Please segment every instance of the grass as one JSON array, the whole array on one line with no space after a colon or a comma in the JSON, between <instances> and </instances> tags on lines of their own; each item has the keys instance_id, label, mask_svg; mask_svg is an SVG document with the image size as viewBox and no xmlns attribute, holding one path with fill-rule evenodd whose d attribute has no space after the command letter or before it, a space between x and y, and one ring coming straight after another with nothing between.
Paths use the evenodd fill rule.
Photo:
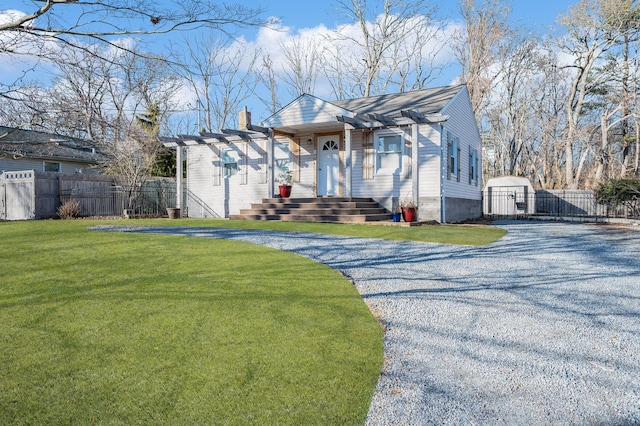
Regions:
<instances>
[{"instance_id":1,"label":"grass","mask_svg":"<svg viewBox=\"0 0 640 426\"><path fill-rule=\"evenodd\" d=\"M506 233L505 229L489 226L476 224L472 225L432 225L411 227L355 224L307 223L271 221L252 221L217 219L182 219L178 221L156 220L137 220L130 222L115 222L119 224L175 226L193 226L210 227L271 230L297 232L306 232L367 238L373 238L391 240L401 240L477 246L493 243L503 237Z\"/></svg>"},{"instance_id":2,"label":"grass","mask_svg":"<svg viewBox=\"0 0 640 426\"><path fill-rule=\"evenodd\" d=\"M363 424L381 367L383 355L383 332L353 286L332 269L295 255L245 243L164 235L105 233L86 230L94 221L0 222L0 424L125 424L262 424ZM211 221L183 220L179 225L211 226ZM174 221L135 221L136 224L178 224ZM237 223L221 221L215 225L233 226Z\"/></svg>"}]
</instances>

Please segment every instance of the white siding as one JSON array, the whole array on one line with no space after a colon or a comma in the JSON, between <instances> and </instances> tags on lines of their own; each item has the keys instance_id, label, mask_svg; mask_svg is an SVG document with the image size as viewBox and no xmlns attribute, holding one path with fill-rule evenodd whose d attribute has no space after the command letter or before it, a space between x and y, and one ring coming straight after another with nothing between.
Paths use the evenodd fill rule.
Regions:
<instances>
[{"instance_id":1,"label":"white siding","mask_svg":"<svg viewBox=\"0 0 640 426\"><path fill-rule=\"evenodd\" d=\"M385 174L374 172L373 179L363 179L363 162L364 158L363 143L363 138L374 138L374 132L362 131L356 130L352 132L352 162L353 166L352 181L352 195L355 197L372 197L390 210L392 206L392 198L401 199L411 196L412 185L411 180L411 176L405 176L404 169L398 174ZM407 152L408 147L405 147L404 157L410 156L410 152ZM406 129L404 130L408 132L405 137L410 138L410 132ZM406 164L403 157L403 166Z\"/></svg>"},{"instance_id":2,"label":"white siding","mask_svg":"<svg viewBox=\"0 0 640 426\"><path fill-rule=\"evenodd\" d=\"M41 172L44 171L44 160L38 159L24 158L14 159L9 157L5 158L0 158L0 171L9 171L32 170ZM80 172L90 174L102 172L99 168L91 167L85 163L79 163L60 160L45 160L48 162L61 163L61 173L75 173Z\"/></svg>"},{"instance_id":3,"label":"white siding","mask_svg":"<svg viewBox=\"0 0 640 426\"><path fill-rule=\"evenodd\" d=\"M441 171L441 141L439 125L426 125L419 125L419 158L420 156L419 187L420 197L439 197L440 193Z\"/></svg>"},{"instance_id":4,"label":"white siding","mask_svg":"<svg viewBox=\"0 0 640 426\"><path fill-rule=\"evenodd\" d=\"M231 214L239 213L240 209L249 208L251 203L256 203L268 196L268 185L264 182L265 164L263 159L265 154L266 141L255 141L249 143L243 142L232 144L197 146L189 147L187 157L187 184L190 195L188 199L188 214L192 217L209 217L216 216L225 217ZM221 177L216 181L214 174L222 174L220 158L221 149L227 147L235 149L240 153L247 152L246 162L239 161L239 168L246 167L246 184L243 184L243 170L230 177ZM214 184L219 181L219 185Z\"/></svg>"},{"instance_id":5,"label":"white siding","mask_svg":"<svg viewBox=\"0 0 640 426\"><path fill-rule=\"evenodd\" d=\"M363 179L363 137L374 138L374 132L363 132L355 130L352 134L353 176L353 195L359 197L371 197L383 201L387 209L391 207L389 199L394 197L400 200L407 198L412 198L412 169L407 175L404 169L411 161L411 143L405 145L403 164L403 169L399 175L387 175L374 172L373 179ZM419 197L438 197L440 192L440 134L437 126L423 125L419 127L419 156L420 160L419 173ZM405 136L409 141L413 141L410 127L404 127Z\"/></svg>"},{"instance_id":6,"label":"white siding","mask_svg":"<svg viewBox=\"0 0 640 426\"><path fill-rule=\"evenodd\" d=\"M463 88L451 101L443 110L442 113L451 116L444 124L443 132L450 132L452 136L458 138L460 151L459 159L460 165L460 180L452 176L451 179L447 179L445 170L444 184L445 196L448 198L459 198L475 200L481 200L482 196L481 167L479 168L477 186L475 183L469 184L469 148L474 149L478 151L478 163L481 164L481 139L477 127L474 115L471 108L467 90ZM446 155L446 148L443 153Z\"/></svg>"},{"instance_id":7,"label":"white siding","mask_svg":"<svg viewBox=\"0 0 640 426\"><path fill-rule=\"evenodd\" d=\"M299 182L294 182L292 190L291 197L302 198L311 197L315 197L315 175L316 171L315 154L315 143L313 134L301 134L296 138L300 144L299 167L300 177Z\"/></svg>"},{"instance_id":8,"label":"white siding","mask_svg":"<svg viewBox=\"0 0 640 426\"><path fill-rule=\"evenodd\" d=\"M261 124L271 127L285 127L306 124L319 124L331 122L337 122L336 116L349 114L349 112L332 104L315 97L308 95L303 95Z\"/></svg>"}]
</instances>

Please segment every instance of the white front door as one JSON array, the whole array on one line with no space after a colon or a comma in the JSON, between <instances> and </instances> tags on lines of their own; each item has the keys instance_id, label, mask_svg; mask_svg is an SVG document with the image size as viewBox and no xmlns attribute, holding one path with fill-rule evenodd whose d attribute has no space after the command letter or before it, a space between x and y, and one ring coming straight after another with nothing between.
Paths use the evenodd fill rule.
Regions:
<instances>
[{"instance_id":1,"label":"white front door","mask_svg":"<svg viewBox=\"0 0 640 426\"><path fill-rule=\"evenodd\" d=\"M322 136L318 137L318 160L317 183L317 196L332 195L338 195L339 191L339 135L331 135L327 136Z\"/></svg>"}]
</instances>

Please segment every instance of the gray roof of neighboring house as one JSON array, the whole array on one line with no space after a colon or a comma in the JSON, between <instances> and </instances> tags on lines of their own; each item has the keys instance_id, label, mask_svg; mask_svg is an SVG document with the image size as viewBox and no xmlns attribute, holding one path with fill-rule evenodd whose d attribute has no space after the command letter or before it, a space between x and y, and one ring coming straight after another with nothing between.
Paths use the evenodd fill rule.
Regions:
<instances>
[{"instance_id":1,"label":"gray roof of neighboring house","mask_svg":"<svg viewBox=\"0 0 640 426\"><path fill-rule=\"evenodd\" d=\"M21 156L40 159L50 159L89 163L97 163L104 160L104 156L97 150L97 146L95 142L78 138L74 138L43 132L0 126L0 154L4 153L14 156Z\"/></svg>"},{"instance_id":2,"label":"gray roof of neighboring house","mask_svg":"<svg viewBox=\"0 0 640 426\"><path fill-rule=\"evenodd\" d=\"M425 114L432 114L440 112L448 103L464 86L464 84L446 86L408 92L366 97L353 99L331 101L331 103L337 106L359 114L378 114L393 117L401 117L401 110L415 110Z\"/></svg>"}]
</instances>

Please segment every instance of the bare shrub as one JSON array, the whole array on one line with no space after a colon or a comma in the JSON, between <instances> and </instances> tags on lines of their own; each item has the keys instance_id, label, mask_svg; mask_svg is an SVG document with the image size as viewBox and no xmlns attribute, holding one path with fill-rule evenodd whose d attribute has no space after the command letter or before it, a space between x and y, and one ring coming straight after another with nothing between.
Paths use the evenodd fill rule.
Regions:
<instances>
[{"instance_id":1,"label":"bare shrub","mask_svg":"<svg viewBox=\"0 0 640 426\"><path fill-rule=\"evenodd\" d=\"M73 199L69 199L59 206L57 213L61 219L67 219L79 217L81 213L81 205L77 200Z\"/></svg>"}]
</instances>

